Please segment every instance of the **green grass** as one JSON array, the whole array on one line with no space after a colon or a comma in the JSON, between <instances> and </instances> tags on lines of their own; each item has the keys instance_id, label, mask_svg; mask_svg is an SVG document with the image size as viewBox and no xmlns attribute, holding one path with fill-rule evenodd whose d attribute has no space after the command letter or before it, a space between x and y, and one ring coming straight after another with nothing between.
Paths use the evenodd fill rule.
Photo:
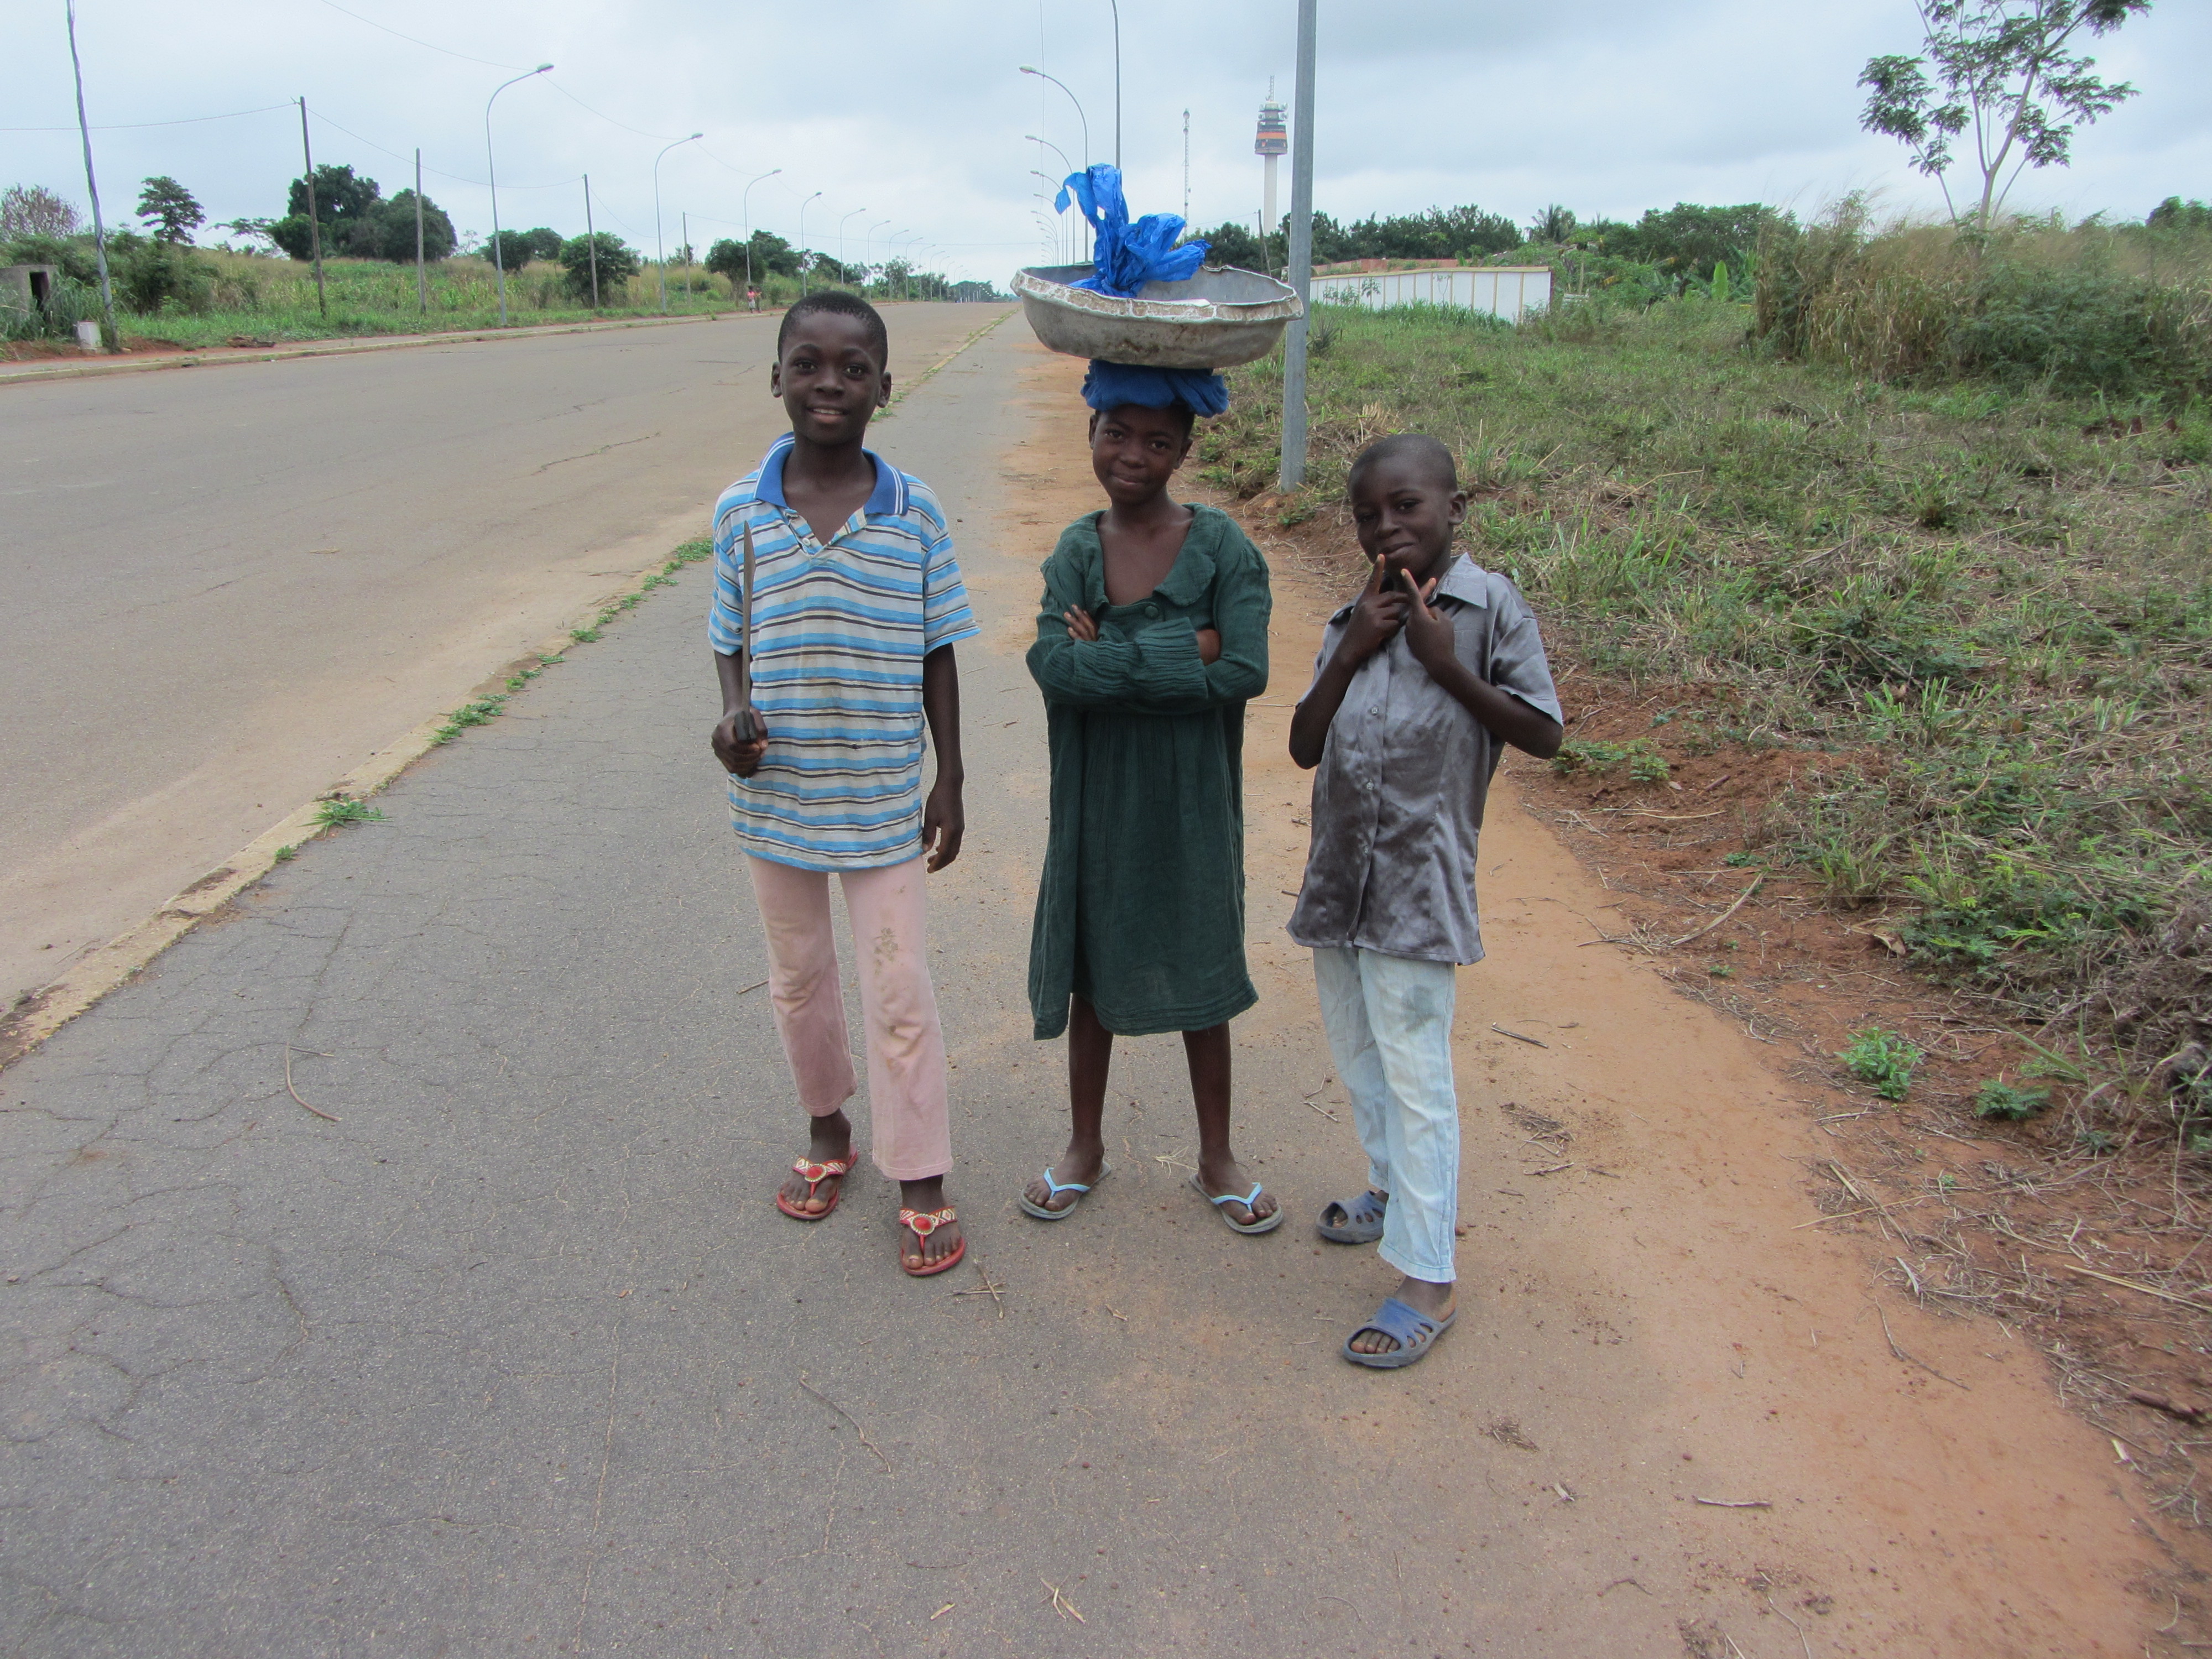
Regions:
<instances>
[{"instance_id":1,"label":"green grass","mask_svg":"<svg viewBox=\"0 0 2212 1659\"><path fill-rule=\"evenodd\" d=\"M1876 1027L1854 1032L1838 1056L1854 1077L1869 1085L1880 1098L1900 1103L1907 1098L1913 1071L1923 1055L1899 1035Z\"/></svg>"},{"instance_id":2,"label":"green grass","mask_svg":"<svg viewBox=\"0 0 2212 1659\"><path fill-rule=\"evenodd\" d=\"M2051 1097L2048 1089L2019 1087L1994 1079L1984 1083L1976 1095L1973 1109L1978 1117L2008 1121L2020 1121L2033 1118L2048 1107Z\"/></svg>"},{"instance_id":3,"label":"green grass","mask_svg":"<svg viewBox=\"0 0 2212 1659\"><path fill-rule=\"evenodd\" d=\"M1473 499L1462 544L1529 594L1557 654L1587 672L1568 688L1572 708L1627 709L1682 688L1648 742L1663 757L1790 749L1817 757L1752 829L1758 857L1815 879L1838 906L1883 902L1911 913L1900 933L1920 966L2080 1035L2146 1077L2212 1024L2201 977L2160 972L2212 913L2212 414L2203 404L2067 396L1969 378L1887 384L1822 363L1781 361L1749 342L1750 307L1693 296L1642 310L1580 309L1512 328L1446 312L1323 307L1313 332L1310 484L1264 508L1285 524L1319 513L1355 561L1340 497L1346 464L1368 441L1393 430L1429 430L1454 448ZM1197 456L1207 480L1248 498L1274 488L1280 356L1236 371L1232 410L1203 432ZM1626 746L1583 744L1562 756L1567 767L1626 765Z\"/></svg>"},{"instance_id":4,"label":"green grass","mask_svg":"<svg viewBox=\"0 0 2212 1659\"><path fill-rule=\"evenodd\" d=\"M327 829L354 823L382 821L384 815L380 810L361 801L344 799L322 800L313 820L318 827Z\"/></svg>"}]
</instances>

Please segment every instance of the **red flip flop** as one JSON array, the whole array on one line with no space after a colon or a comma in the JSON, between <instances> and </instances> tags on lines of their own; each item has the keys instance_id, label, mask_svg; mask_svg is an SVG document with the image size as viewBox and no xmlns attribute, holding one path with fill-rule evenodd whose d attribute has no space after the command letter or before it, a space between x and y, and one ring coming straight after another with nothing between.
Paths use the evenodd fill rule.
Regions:
<instances>
[{"instance_id":1,"label":"red flip flop","mask_svg":"<svg viewBox=\"0 0 2212 1659\"><path fill-rule=\"evenodd\" d=\"M902 1207L897 1214L901 1227L912 1231L924 1243L939 1228L957 1219L956 1209L949 1206L934 1212L922 1212ZM963 1258L968 1242L963 1237L949 1256L918 1268L908 1266L902 1243L900 1251L900 1266L908 1276L920 1278L932 1276L948 1271Z\"/></svg>"},{"instance_id":2,"label":"red flip flop","mask_svg":"<svg viewBox=\"0 0 2212 1659\"><path fill-rule=\"evenodd\" d=\"M776 1207L787 1216L805 1222L819 1222L833 1213L842 1198L842 1178L848 1175L853 1166L850 1159L834 1159L817 1164L801 1158L795 1162L792 1170L808 1182L807 1200L812 1200L823 1180L839 1179L841 1184L820 1212L805 1211L788 1200L780 1188L775 1194Z\"/></svg>"}]
</instances>

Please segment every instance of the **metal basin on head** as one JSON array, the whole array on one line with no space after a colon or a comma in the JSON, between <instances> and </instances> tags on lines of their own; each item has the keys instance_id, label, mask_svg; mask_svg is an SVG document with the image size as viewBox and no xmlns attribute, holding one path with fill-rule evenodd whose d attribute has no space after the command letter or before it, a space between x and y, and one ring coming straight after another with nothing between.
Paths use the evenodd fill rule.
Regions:
<instances>
[{"instance_id":1,"label":"metal basin on head","mask_svg":"<svg viewBox=\"0 0 2212 1659\"><path fill-rule=\"evenodd\" d=\"M1304 313L1294 289L1271 276L1232 267L1206 267L1188 281L1147 283L1136 297L1123 299L1069 285L1094 273L1091 264L1021 269L1012 285L1039 341L1055 352L1141 367L1181 369L1217 369L1255 361L1273 349L1288 322Z\"/></svg>"}]
</instances>

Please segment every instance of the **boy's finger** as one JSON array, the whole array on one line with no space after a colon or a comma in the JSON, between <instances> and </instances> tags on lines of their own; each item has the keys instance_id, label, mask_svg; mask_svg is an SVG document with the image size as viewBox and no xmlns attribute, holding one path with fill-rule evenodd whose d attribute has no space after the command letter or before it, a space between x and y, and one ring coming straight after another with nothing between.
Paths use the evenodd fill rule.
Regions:
<instances>
[{"instance_id":1,"label":"boy's finger","mask_svg":"<svg viewBox=\"0 0 2212 1659\"><path fill-rule=\"evenodd\" d=\"M1365 591L1370 594L1378 593L1382 589L1387 561L1380 556L1373 559L1370 581Z\"/></svg>"}]
</instances>

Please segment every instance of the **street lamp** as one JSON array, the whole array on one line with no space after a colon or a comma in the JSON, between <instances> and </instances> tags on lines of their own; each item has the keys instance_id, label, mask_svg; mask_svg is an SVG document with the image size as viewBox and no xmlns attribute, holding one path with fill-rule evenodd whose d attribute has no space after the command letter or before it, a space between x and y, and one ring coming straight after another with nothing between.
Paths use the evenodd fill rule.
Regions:
<instances>
[{"instance_id":1,"label":"street lamp","mask_svg":"<svg viewBox=\"0 0 2212 1659\"><path fill-rule=\"evenodd\" d=\"M864 240L864 263L872 266L872 241L875 232L892 223L889 219L869 227Z\"/></svg>"},{"instance_id":2,"label":"street lamp","mask_svg":"<svg viewBox=\"0 0 2212 1659\"><path fill-rule=\"evenodd\" d=\"M1066 230L1063 224L1048 219L1046 222L1052 225L1055 246L1054 250L1056 255L1065 253ZM1056 191L1060 183L1040 170L1030 169L1031 175L1038 178Z\"/></svg>"},{"instance_id":3,"label":"street lamp","mask_svg":"<svg viewBox=\"0 0 2212 1659\"><path fill-rule=\"evenodd\" d=\"M660 200L658 185L658 166L669 150L702 137L703 133L695 132L665 147L655 157L653 172L655 206L656 251L659 270L659 298L662 314L666 315L668 311L665 282L665 263L661 229Z\"/></svg>"},{"instance_id":4,"label":"street lamp","mask_svg":"<svg viewBox=\"0 0 2212 1659\"><path fill-rule=\"evenodd\" d=\"M865 207L852 210L842 217L839 223L839 249L838 262L841 279L849 282L850 278L845 264L845 228L850 218L867 210Z\"/></svg>"},{"instance_id":5,"label":"street lamp","mask_svg":"<svg viewBox=\"0 0 2212 1659\"><path fill-rule=\"evenodd\" d=\"M1115 164L1118 173L1121 166L1121 61L1118 7L1118 0L1109 0L1112 9L1115 51Z\"/></svg>"},{"instance_id":6,"label":"street lamp","mask_svg":"<svg viewBox=\"0 0 2212 1659\"><path fill-rule=\"evenodd\" d=\"M1033 67L1024 65L1020 67L1020 72L1043 79L1060 88L1069 98L1076 108L1084 134L1083 151L1085 158L1085 167L1089 167L1089 148L1087 118L1079 100L1069 88L1056 77Z\"/></svg>"},{"instance_id":7,"label":"street lamp","mask_svg":"<svg viewBox=\"0 0 2212 1659\"><path fill-rule=\"evenodd\" d=\"M805 208L812 200L817 199L824 192L817 191L800 203L799 219L799 262L801 265L802 298L808 293L808 260L804 228Z\"/></svg>"},{"instance_id":8,"label":"street lamp","mask_svg":"<svg viewBox=\"0 0 2212 1659\"><path fill-rule=\"evenodd\" d=\"M907 268L902 273L902 298L911 299L913 295L912 269L913 248L898 251L895 256L904 261ZM920 238L921 233L907 230L896 233L890 240L892 243Z\"/></svg>"},{"instance_id":9,"label":"street lamp","mask_svg":"<svg viewBox=\"0 0 2212 1659\"><path fill-rule=\"evenodd\" d=\"M745 234L746 285L749 293L753 285L753 275L750 259L751 232L749 216L749 198L750 188L764 179L780 174L782 169L779 167L757 176L748 182L741 197L741 216Z\"/></svg>"},{"instance_id":10,"label":"street lamp","mask_svg":"<svg viewBox=\"0 0 2212 1659\"><path fill-rule=\"evenodd\" d=\"M1059 155L1070 173L1077 171L1063 149L1036 135L1024 135L1026 139L1051 149ZM1087 254L1090 246L1089 239L1091 228L1087 221L1079 213L1078 217L1083 223L1083 251ZM1062 181L1049 181L1054 183L1055 193L1061 186Z\"/></svg>"},{"instance_id":11,"label":"street lamp","mask_svg":"<svg viewBox=\"0 0 2212 1659\"><path fill-rule=\"evenodd\" d=\"M496 204L495 167L493 158L491 121L492 105L500 93L508 87L552 70L554 64L546 63L495 88L487 102L485 119L489 182L490 185L495 270L497 273L501 327L507 326L508 318L501 247Z\"/></svg>"}]
</instances>

